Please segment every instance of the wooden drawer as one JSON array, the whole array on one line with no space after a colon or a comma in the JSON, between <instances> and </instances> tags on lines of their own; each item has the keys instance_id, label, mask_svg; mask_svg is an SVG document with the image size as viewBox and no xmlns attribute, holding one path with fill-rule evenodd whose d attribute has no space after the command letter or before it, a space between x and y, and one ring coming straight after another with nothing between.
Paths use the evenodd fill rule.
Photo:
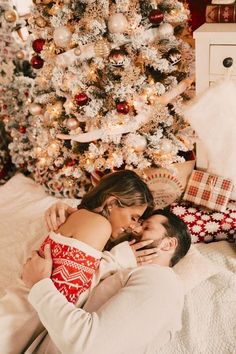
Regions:
<instances>
[{"instance_id":1,"label":"wooden drawer","mask_svg":"<svg viewBox=\"0 0 236 354\"><path fill-rule=\"evenodd\" d=\"M210 62L209 73L212 75L225 75L230 68L231 74L232 75L236 75L236 45L210 45ZM226 67L230 62L230 57L232 60L232 64L230 67ZM227 60L228 57L228 62Z\"/></svg>"}]
</instances>

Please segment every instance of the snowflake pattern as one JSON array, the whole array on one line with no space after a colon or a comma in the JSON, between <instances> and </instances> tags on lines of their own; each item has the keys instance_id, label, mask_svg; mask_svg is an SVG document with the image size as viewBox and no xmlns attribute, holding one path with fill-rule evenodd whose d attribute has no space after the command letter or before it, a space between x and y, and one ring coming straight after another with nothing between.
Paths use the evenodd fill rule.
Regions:
<instances>
[{"instance_id":1,"label":"snowflake pattern","mask_svg":"<svg viewBox=\"0 0 236 354\"><path fill-rule=\"evenodd\" d=\"M194 215L188 214L186 215L185 215L183 219L184 219L185 222L191 223L195 221L196 219Z\"/></svg>"},{"instance_id":2,"label":"snowflake pattern","mask_svg":"<svg viewBox=\"0 0 236 354\"><path fill-rule=\"evenodd\" d=\"M205 228L208 233L213 233L217 232L219 228L219 224L218 224L215 222L208 222L205 224Z\"/></svg>"},{"instance_id":3,"label":"snowflake pattern","mask_svg":"<svg viewBox=\"0 0 236 354\"><path fill-rule=\"evenodd\" d=\"M191 235L192 243L204 242L206 243L214 241L226 240L230 242L235 242L236 238L236 203L232 203L232 201L230 201L229 205L225 212L217 212L204 209L199 206L193 206L190 202L186 202L172 203L171 208L172 212L181 218L187 225L189 229Z\"/></svg>"}]
</instances>

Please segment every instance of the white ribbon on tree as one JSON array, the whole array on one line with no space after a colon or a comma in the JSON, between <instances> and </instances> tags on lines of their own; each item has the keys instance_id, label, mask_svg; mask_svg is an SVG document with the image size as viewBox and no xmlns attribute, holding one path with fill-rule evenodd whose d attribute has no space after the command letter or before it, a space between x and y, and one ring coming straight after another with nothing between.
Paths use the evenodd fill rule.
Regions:
<instances>
[{"instance_id":1,"label":"white ribbon on tree","mask_svg":"<svg viewBox=\"0 0 236 354\"><path fill-rule=\"evenodd\" d=\"M81 62L85 60L88 60L96 56L95 49L96 43L89 44L84 45L80 44L78 48L80 52L79 56L75 54L75 49L71 49L63 53L58 55L56 59L57 64L62 67L67 67L73 65L77 61ZM157 28L151 28L143 32L142 37L143 44L151 43L158 39L163 38L172 33L173 33L173 27L169 24L164 23ZM129 39L125 39L117 44L111 43L111 50L116 48L132 42L133 38L132 37Z\"/></svg>"},{"instance_id":2,"label":"white ribbon on tree","mask_svg":"<svg viewBox=\"0 0 236 354\"><path fill-rule=\"evenodd\" d=\"M76 141L82 143L88 143L100 139L105 136L119 135L137 131L139 128L148 122L153 113L153 106L145 105L141 111L134 119L132 122L125 125L121 125L113 126L109 128L96 129L92 131L86 133L69 135L65 134L58 134L57 138L64 140L69 140ZM180 94L184 92L189 85L193 82L194 78L193 76L182 81L172 90L161 96L156 98L156 102L166 105L167 104Z\"/></svg>"}]
</instances>

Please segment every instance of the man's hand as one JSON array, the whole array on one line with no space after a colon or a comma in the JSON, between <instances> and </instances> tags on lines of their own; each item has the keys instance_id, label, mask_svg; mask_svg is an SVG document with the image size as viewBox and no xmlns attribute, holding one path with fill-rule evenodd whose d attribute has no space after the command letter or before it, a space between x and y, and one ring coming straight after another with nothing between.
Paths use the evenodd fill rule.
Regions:
<instances>
[{"instance_id":1,"label":"man's hand","mask_svg":"<svg viewBox=\"0 0 236 354\"><path fill-rule=\"evenodd\" d=\"M22 279L26 286L30 288L39 281L46 278L50 278L51 277L52 269L52 261L50 245L46 244L48 245L45 245L44 254L45 258L44 258L40 256L39 255L37 251L33 251L32 254L31 258L29 258L26 262L23 267L22 275Z\"/></svg>"},{"instance_id":2,"label":"man's hand","mask_svg":"<svg viewBox=\"0 0 236 354\"><path fill-rule=\"evenodd\" d=\"M129 242L129 244L133 251L137 262L137 265L140 266L152 263L153 259L155 259L158 255L158 248L149 248L143 249L154 242L152 241L154 240L147 240L139 242L136 243L136 240L133 240Z\"/></svg>"},{"instance_id":3,"label":"man's hand","mask_svg":"<svg viewBox=\"0 0 236 354\"><path fill-rule=\"evenodd\" d=\"M78 208L73 208L66 204L62 202L57 202L48 209L45 213L45 220L49 231L56 231L60 225L64 223L69 215L76 211L77 209Z\"/></svg>"}]
</instances>

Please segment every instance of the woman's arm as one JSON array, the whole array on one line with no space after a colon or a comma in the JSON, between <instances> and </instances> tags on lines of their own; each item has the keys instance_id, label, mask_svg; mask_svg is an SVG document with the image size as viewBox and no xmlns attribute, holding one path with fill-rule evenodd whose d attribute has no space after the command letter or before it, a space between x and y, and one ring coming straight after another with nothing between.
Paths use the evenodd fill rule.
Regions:
<instances>
[{"instance_id":1,"label":"woman's arm","mask_svg":"<svg viewBox=\"0 0 236 354\"><path fill-rule=\"evenodd\" d=\"M114 273L119 270L124 269L137 267L135 266L139 265L143 265L152 263L152 260L157 257L157 248L145 249L141 249L153 242L153 240L145 240L137 243L124 241L114 247L109 251L104 251L98 272L97 271L96 277L99 281ZM97 285L98 281L95 282Z\"/></svg>"}]
</instances>

